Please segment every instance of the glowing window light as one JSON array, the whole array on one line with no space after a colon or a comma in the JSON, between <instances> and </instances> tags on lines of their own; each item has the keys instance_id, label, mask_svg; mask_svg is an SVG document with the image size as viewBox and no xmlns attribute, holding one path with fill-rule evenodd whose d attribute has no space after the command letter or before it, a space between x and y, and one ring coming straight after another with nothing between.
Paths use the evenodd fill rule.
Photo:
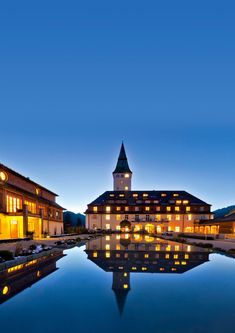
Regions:
<instances>
[{"instance_id":1,"label":"glowing window light","mask_svg":"<svg viewBox=\"0 0 235 333\"><path fill-rule=\"evenodd\" d=\"M124 284L123 287L124 289L128 289L128 284Z\"/></svg>"},{"instance_id":2,"label":"glowing window light","mask_svg":"<svg viewBox=\"0 0 235 333\"><path fill-rule=\"evenodd\" d=\"M110 258L110 252L106 252L105 255L106 258Z\"/></svg>"},{"instance_id":3,"label":"glowing window light","mask_svg":"<svg viewBox=\"0 0 235 333\"><path fill-rule=\"evenodd\" d=\"M93 252L93 258L97 258L98 257L98 253L97 252Z\"/></svg>"},{"instance_id":4,"label":"glowing window light","mask_svg":"<svg viewBox=\"0 0 235 333\"><path fill-rule=\"evenodd\" d=\"M2 290L2 294L5 295L7 295L9 291L9 287L8 286L4 286Z\"/></svg>"}]
</instances>

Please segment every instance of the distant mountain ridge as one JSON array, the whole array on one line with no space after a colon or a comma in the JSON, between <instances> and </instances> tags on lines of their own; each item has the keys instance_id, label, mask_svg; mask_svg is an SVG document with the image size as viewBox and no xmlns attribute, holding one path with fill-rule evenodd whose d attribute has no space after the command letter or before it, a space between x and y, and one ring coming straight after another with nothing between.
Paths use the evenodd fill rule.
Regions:
<instances>
[{"instance_id":1,"label":"distant mountain ridge","mask_svg":"<svg viewBox=\"0 0 235 333\"><path fill-rule=\"evenodd\" d=\"M213 213L215 214L215 218L221 218L227 215L233 211L235 211L235 205L233 205L231 206L225 207L214 211Z\"/></svg>"},{"instance_id":2,"label":"distant mountain ridge","mask_svg":"<svg viewBox=\"0 0 235 333\"><path fill-rule=\"evenodd\" d=\"M77 214L73 212L69 211L67 211L63 213L64 223L66 225L68 225L72 227L85 226L85 215L78 213Z\"/></svg>"}]
</instances>

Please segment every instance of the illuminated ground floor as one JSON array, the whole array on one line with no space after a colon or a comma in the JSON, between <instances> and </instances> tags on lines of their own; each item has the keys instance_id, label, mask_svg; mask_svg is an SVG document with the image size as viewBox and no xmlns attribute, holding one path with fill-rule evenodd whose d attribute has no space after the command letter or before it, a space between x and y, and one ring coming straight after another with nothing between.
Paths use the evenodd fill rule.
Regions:
<instances>
[{"instance_id":1,"label":"illuminated ground floor","mask_svg":"<svg viewBox=\"0 0 235 333\"><path fill-rule=\"evenodd\" d=\"M28 216L27 218L21 215L8 215L0 214L0 239L14 239L27 237L30 233L35 238L40 238L46 235L46 234L51 235L59 235L63 234L63 222L59 221L46 220L39 217Z\"/></svg>"},{"instance_id":2,"label":"illuminated ground floor","mask_svg":"<svg viewBox=\"0 0 235 333\"><path fill-rule=\"evenodd\" d=\"M139 219L136 219L135 215L128 215L105 214L87 214L86 219L86 224L87 228L95 230L97 229L117 231L125 231L123 232L132 231L137 232L146 231L150 233L159 233L171 231L176 232L186 232L191 233L195 232L195 221L198 221L203 218L209 218L210 215L207 216L203 215L203 216L196 214L181 214L161 215L161 219L158 219L158 216L147 215L138 215Z\"/></svg>"}]
</instances>

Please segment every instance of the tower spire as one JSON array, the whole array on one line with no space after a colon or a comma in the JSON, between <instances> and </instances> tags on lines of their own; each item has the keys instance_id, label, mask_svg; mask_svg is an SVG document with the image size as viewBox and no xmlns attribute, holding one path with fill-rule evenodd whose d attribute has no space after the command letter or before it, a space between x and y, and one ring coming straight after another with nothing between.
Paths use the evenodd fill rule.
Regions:
<instances>
[{"instance_id":1,"label":"tower spire","mask_svg":"<svg viewBox=\"0 0 235 333\"><path fill-rule=\"evenodd\" d=\"M117 191L128 190L126 191L131 190L131 185L132 171L130 170L125 150L124 144L122 141L122 143L118 159L115 170L113 172L114 186L114 190Z\"/></svg>"}]
</instances>

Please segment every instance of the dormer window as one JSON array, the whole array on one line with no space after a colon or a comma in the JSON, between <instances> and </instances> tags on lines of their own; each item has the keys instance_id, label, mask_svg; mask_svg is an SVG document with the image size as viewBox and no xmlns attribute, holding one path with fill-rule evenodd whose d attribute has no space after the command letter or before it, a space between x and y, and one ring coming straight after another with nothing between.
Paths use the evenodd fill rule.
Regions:
<instances>
[{"instance_id":1,"label":"dormer window","mask_svg":"<svg viewBox=\"0 0 235 333\"><path fill-rule=\"evenodd\" d=\"M40 195L40 189L38 188L35 189L36 195Z\"/></svg>"}]
</instances>

